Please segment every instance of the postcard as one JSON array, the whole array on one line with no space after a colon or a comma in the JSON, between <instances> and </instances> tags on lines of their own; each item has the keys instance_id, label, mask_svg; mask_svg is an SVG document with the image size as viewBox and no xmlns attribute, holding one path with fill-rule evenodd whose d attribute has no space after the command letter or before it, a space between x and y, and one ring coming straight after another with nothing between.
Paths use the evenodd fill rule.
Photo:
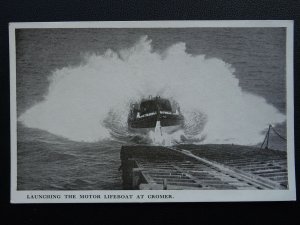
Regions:
<instances>
[{"instance_id":1,"label":"postcard","mask_svg":"<svg viewBox=\"0 0 300 225\"><path fill-rule=\"evenodd\" d=\"M11 146L11 203L78 203L187 202L280 201L296 200L294 148L293 56L293 21L257 20L253 21L147 21L9 23L10 57Z\"/></svg>"}]
</instances>

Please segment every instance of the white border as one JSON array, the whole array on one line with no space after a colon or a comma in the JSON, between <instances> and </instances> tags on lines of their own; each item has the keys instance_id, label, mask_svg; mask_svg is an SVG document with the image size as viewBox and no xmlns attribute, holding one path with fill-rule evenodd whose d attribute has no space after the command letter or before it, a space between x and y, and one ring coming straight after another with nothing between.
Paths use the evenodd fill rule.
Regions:
<instances>
[{"instance_id":1,"label":"white border","mask_svg":"<svg viewBox=\"0 0 300 225\"><path fill-rule=\"evenodd\" d=\"M11 203L76 203L117 202L222 202L245 201L283 201L296 200L295 170L294 151L294 125L293 66L293 33L294 21L288 20L244 20L242 21L117 21L111 22L107 21L103 22L64 22L10 23L9 26L10 71L10 95L11 129ZM73 191L17 191L17 132L16 97L16 57L15 30L19 29L62 28L187 28L191 27L197 28L212 27L284 27L287 29L286 48L286 65L287 117L287 135L288 139L287 146L288 172L289 190L257 190L253 191L239 190L162 190L146 190L125 190ZM39 194L56 195L60 195L61 199L28 199L28 196ZM133 199L125 199L121 200L115 199L104 199L104 195L133 195ZM148 198L148 195L167 195L172 195L173 199L154 199ZM79 199L80 195L101 195L102 199ZM77 199L66 199L64 195L75 195ZM144 195L144 199L135 199L139 195Z\"/></svg>"}]
</instances>

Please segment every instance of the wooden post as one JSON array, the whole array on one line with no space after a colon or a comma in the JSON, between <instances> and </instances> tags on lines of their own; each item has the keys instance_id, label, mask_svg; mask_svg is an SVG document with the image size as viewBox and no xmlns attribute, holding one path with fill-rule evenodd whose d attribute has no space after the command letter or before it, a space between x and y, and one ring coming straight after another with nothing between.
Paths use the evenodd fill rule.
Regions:
<instances>
[{"instance_id":1,"label":"wooden post","mask_svg":"<svg viewBox=\"0 0 300 225\"><path fill-rule=\"evenodd\" d=\"M167 179L165 177L163 180L163 190L167 190Z\"/></svg>"},{"instance_id":2,"label":"wooden post","mask_svg":"<svg viewBox=\"0 0 300 225\"><path fill-rule=\"evenodd\" d=\"M123 189L128 190L128 189L132 189L133 180L132 171L135 166L135 164L134 160L130 159L126 160L128 161L123 161L122 164L122 175L123 185Z\"/></svg>"},{"instance_id":3,"label":"wooden post","mask_svg":"<svg viewBox=\"0 0 300 225\"><path fill-rule=\"evenodd\" d=\"M267 136L267 140L265 149L268 149L269 139L269 137L271 126L270 124L268 129Z\"/></svg>"},{"instance_id":4,"label":"wooden post","mask_svg":"<svg viewBox=\"0 0 300 225\"><path fill-rule=\"evenodd\" d=\"M138 168L133 168L132 171L132 185L133 189L138 189L141 182L141 174L140 170L142 169Z\"/></svg>"},{"instance_id":5,"label":"wooden post","mask_svg":"<svg viewBox=\"0 0 300 225\"><path fill-rule=\"evenodd\" d=\"M269 125L269 127L263 142L260 148L261 149L262 149L265 142L266 142L266 145L265 149L268 149L269 137L269 136L271 125Z\"/></svg>"}]
</instances>

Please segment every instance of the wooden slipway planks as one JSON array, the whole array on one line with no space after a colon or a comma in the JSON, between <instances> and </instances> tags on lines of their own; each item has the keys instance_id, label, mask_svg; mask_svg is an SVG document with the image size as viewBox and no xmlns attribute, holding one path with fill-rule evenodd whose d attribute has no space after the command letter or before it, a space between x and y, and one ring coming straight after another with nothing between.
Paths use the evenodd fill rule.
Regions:
<instances>
[{"instance_id":1,"label":"wooden slipway planks","mask_svg":"<svg viewBox=\"0 0 300 225\"><path fill-rule=\"evenodd\" d=\"M121 150L122 172L123 185L124 189L191 189L214 190L232 190L284 189L288 188L287 172L286 153L272 150L260 149L252 147L233 145L180 145L171 147L135 145L137 146L123 146Z\"/></svg>"}]
</instances>

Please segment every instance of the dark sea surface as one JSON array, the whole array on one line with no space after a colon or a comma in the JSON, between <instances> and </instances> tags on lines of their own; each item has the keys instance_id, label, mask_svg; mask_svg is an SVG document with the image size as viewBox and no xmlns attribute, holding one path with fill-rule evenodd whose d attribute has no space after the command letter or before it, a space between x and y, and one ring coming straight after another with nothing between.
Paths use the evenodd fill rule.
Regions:
<instances>
[{"instance_id":1,"label":"dark sea surface","mask_svg":"<svg viewBox=\"0 0 300 225\"><path fill-rule=\"evenodd\" d=\"M44 100L47 95L50 82L49 78L55 70L78 65L83 62L85 54L91 53L102 54L109 48L115 51L134 45L141 36L146 35L152 40L153 50L159 52L178 42L186 43L186 52L193 55L203 54L207 57L219 58L235 67L234 75L238 78L240 87L245 91L265 98L267 102L275 107L282 113L286 114L285 63L285 28L212 28L162 29L25 29L16 31L17 54L17 112L19 116L34 105ZM18 122L17 133L18 140L17 145L17 184L19 190L104 190L121 189L121 175L118 169L120 165L120 149L124 141L110 140L95 142L76 142L55 135L43 130L28 128ZM279 150L286 151L286 144L271 132L270 147ZM276 125L275 129L282 135L286 137L286 123Z\"/></svg>"}]
</instances>

